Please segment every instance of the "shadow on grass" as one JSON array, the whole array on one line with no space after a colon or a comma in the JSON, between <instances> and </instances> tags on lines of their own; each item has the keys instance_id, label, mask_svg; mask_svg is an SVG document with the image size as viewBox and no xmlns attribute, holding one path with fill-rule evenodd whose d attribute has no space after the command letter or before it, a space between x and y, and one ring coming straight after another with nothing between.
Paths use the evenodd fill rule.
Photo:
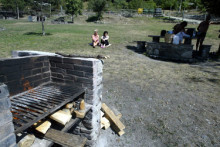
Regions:
<instances>
[{"instance_id":1,"label":"shadow on grass","mask_svg":"<svg viewBox=\"0 0 220 147\"><path fill-rule=\"evenodd\" d=\"M207 79L208 81L213 83L216 84L220 84L220 80L218 79L209 79L211 78Z\"/></svg>"},{"instance_id":2,"label":"shadow on grass","mask_svg":"<svg viewBox=\"0 0 220 147\"><path fill-rule=\"evenodd\" d=\"M98 17L96 16L92 16L90 17L85 21L89 22L93 22L98 21Z\"/></svg>"},{"instance_id":3,"label":"shadow on grass","mask_svg":"<svg viewBox=\"0 0 220 147\"><path fill-rule=\"evenodd\" d=\"M125 47L129 50L133 51L137 53L142 54L146 51L142 50L137 50L137 47L135 46L128 45Z\"/></svg>"},{"instance_id":4,"label":"shadow on grass","mask_svg":"<svg viewBox=\"0 0 220 147\"><path fill-rule=\"evenodd\" d=\"M28 33L24 33L24 35L37 36L43 36L42 33L30 32L26 32ZM46 33L45 36L49 36L53 34L50 33Z\"/></svg>"}]
</instances>

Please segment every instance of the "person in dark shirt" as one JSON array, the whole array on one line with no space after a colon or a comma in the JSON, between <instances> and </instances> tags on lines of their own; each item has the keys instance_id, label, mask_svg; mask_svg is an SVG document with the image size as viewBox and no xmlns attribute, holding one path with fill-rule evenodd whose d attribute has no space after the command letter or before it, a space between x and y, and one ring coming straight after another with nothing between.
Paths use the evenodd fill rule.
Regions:
<instances>
[{"instance_id":1,"label":"person in dark shirt","mask_svg":"<svg viewBox=\"0 0 220 147\"><path fill-rule=\"evenodd\" d=\"M209 15L207 15L206 20L200 23L197 29L198 30L197 37L196 50L197 52L198 48L198 46L200 51L203 44L203 42L206 36L206 34L208 30L210 23L211 16Z\"/></svg>"}]
</instances>

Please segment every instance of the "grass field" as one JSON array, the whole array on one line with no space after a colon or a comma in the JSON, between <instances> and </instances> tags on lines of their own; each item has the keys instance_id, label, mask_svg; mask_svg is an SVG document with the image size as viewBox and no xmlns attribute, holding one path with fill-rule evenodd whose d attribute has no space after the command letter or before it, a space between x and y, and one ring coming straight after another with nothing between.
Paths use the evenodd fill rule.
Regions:
<instances>
[{"instance_id":1,"label":"grass field","mask_svg":"<svg viewBox=\"0 0 220 147\"><path fill-rule=\"evenodd\" d=\"M0 58L10 57L11 50L36 50L52 52L57 51L70 54L91 55L109 55L110 59L105 60L103 72L103 100L108 106L117 108L123 114L121 121L126 125L125 134L120 138L109 129L101 132L101 147L144 147L148 146L152 147L177 146L219 146L220 140L220 115L220 96L220 65L219 61L210 61L191 64L169 62L154 60L133 51L136 45L133 41L152 40L146 35L159 35L162 29L169 30L176 24L172 23L164 23L160 20L151 18L141 17L129 18L105 16L105 24L86 23L86 16L80 16L75 20L77 24L65 25L54 25L47 22L46 29L47 36L41 36L41 23L29 23L25 20L15 21L0 21L0 28L5 26L6 30L0 32ZM105 30L109 31L111 47L104 49L97 47L95 49L88 45L91 41L91 36L94 29L98 29L100 35ZM219 45L218 32L219 26L213 24L209 29L206 39L204 43L213 45L211 51L216 51ZM189 27L197 27L197 25L189 24Z\"/></svg>"},{"instance_id":2,"label":"grass field","mask_svg":"<svg viewBox=\"0 0 220 147\"><path fill-rule=\"evenodd\" d=\"M130 18L124 18L116 19L113 17L106 17L107 24L102 24L86 23L85 18L82 16L76 19L76 24L72 25L55 25L48 23L46 25L46 33L48 33L48 36L40 36L41 30L41 23L30 23L25 20L15 21L16 20L6 21L0 20L0 27L5 27L6 30L0 32L0 47L1 51L0 53L0 57L9 57L12 50L37 50L54 52L56 51L60 51L68 53L80 53L89 54L101 51L98 49L93 49L87 44L91 42L91 36L95 28L99 29L100 36L104 30L108 31L111 38L111 43L115 45L121 44L125 44L129 42L141 40L151 40L146 35L153 34L159 34L161 29L170 30L175 25L171 23L161 23L160 20L156 20L151 18L142 17ZM211 26L207 36L206 43L211 44L216 46L212 48L213 51L217 49L218 44L217 40L218 32L218 26ZM196 27L196 25L190 25L187 27Z\"/></svg>"}]
</instances>

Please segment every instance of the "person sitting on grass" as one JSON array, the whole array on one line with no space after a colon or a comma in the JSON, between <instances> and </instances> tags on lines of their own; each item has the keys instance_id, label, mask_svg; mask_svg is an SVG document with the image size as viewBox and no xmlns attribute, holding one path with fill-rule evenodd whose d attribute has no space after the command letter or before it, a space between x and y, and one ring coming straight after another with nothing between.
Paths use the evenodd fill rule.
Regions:
<instances>
[{"instance_id":1,"label":"person sitting on grass","mask_svg":"<svg viewBox=\"0 0 220 147\"><path fill-rule=\"evenodd\" d=\"M92 45L94 49L95 47L95 46L99 45L99 39L98 30L96 30L98 29L94 30L94 34L92 36Z\"/></svg>"},{"instance_id":2,"label":"person sitting on grass","mask_svg":"<svg viewBox=\"0 0 220 147\"><path fill-rule=\"evenodd\" d=\"M206 34L208 30L210 23L211 16L209 14L206 18L206 20L200 23L197 29L198 30L197 35L196 52L198 50L198 46L200 51L201 51L201 48L203 44L203 42L206 36Z\"/></svg>"},{"instance_id":3,"label":"person sitting on grass","mask_svg":"<svg viewBox=\"0 0 220 147\"><path fill-rule=\"evenodd\" d=\"M101 48L104 48L110 46L111 44L110 45L108 40L109 40L108 32L106 31L104 31L103 36L101 38Z\"/></svg>"}]
</instances>

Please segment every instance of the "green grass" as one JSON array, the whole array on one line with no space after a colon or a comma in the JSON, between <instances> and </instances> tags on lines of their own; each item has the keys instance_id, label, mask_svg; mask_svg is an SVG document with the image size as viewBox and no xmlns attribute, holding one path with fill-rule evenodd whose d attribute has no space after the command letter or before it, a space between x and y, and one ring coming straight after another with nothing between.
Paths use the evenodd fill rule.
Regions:
<instances>
[{"instance_id":1,"label":"green grass","mask_svg":"<svg viewBox=\"0 0 220 147\"><path fill-rule=\"evenodd\" d=\"M0 53L0 57L9 57L12 50L36 50L54 52L58 51L70 53L92 54L96 52L100 52L100 49L93 49L87 44L91 42L91 37L93 30L97 28L99 31L99 35L101 36L103 31L109 31L110 38L111 43L114 44L117 50L117 45L135 41L140 40L145 40L149 41L152 39L147 37L147 35L152 34L160 34L161 29L170 30L174 24L168 23L162 23L161 20L157 20L144 17L126 18L115 20L117 18L107 17L118 23L97 24L93 23L86 23L86 18L82 17L75 20L81 23L70 25L53 25L49 23L45 24L46 33L51 34L46 36L38 36L41 32L41 23L30 23L25 20L16 21L3 20L0 21L0 27L4 27L7 29L4 31L0 31L0 47L1 51ZM211 40L211 43L216 45L218 40L217 35L217 26L210 26L209 32L207 36L208 40ZM189 27L196 27L196 25L189 25Z\"/></svg>"}]
</instances>

